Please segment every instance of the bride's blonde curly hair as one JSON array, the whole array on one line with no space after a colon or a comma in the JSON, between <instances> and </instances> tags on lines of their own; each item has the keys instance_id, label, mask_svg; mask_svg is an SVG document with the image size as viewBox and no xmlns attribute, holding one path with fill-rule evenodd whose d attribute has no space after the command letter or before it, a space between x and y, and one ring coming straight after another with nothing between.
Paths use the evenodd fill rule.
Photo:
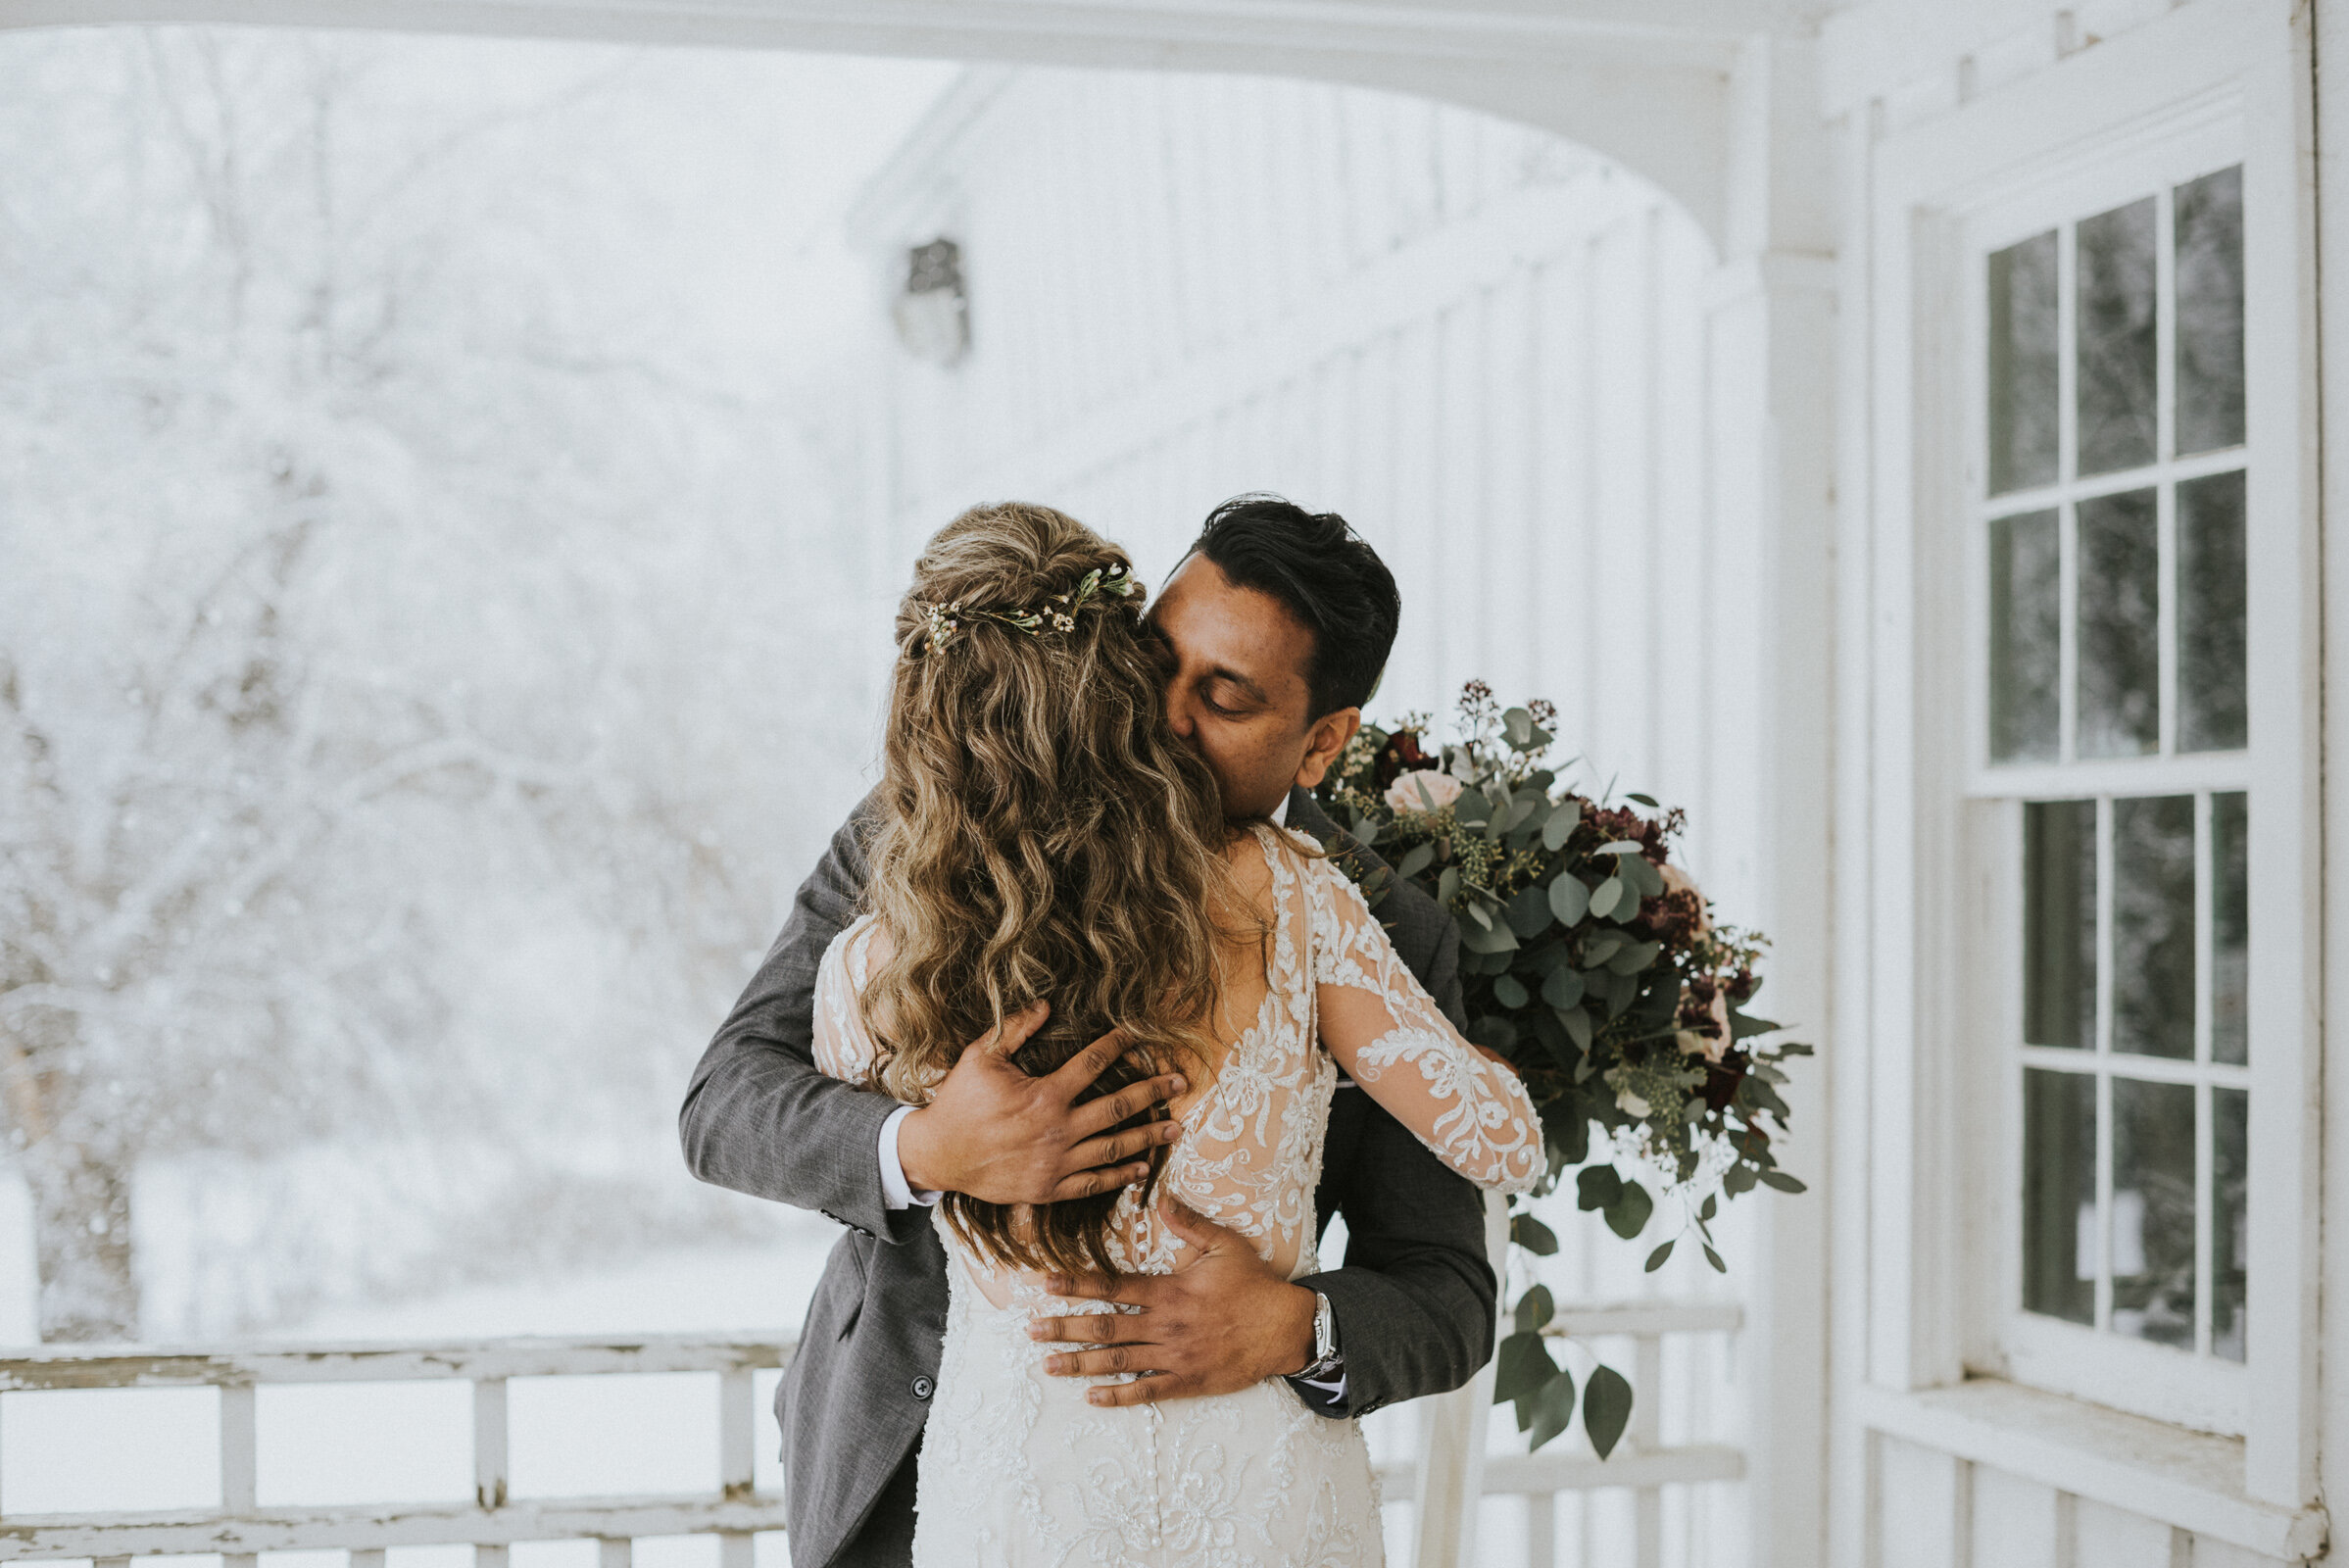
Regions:
<instances>
[{"instance_id":1,"label":"bride's blonde curly hair","mask_svg":"<svg viewBox=\"0 0 2349 1568\"><path fill-rule=\"evenodd\" d=\"M891 686L878 820L865 898L893 944L862 995L863 1017L879 1049L871 1081L902 1102L923 1104L967 1045L1040 998L1052 1004L1049 1021L1012 1058L1033 1076L1050 1072L1107 1029L1121 1029L1133 1046L1101 1081L1101 1093L1172 1069L1199 1070L1216 1003L1216 944L1237 932L1224 850L1230 834L1213 775L1165 721L1165 645L1142 614L1142 591L1079 593L1091 573L1114 583L1131 570L1125 553L1071 517L1039 504L1005 503L967 510L928 541L896 617L900 657ZM1119 1273L1108 1230L1117 1192L1031 1207L947 1196L943 1213L965 1242L1004 1263L1040 1271ZM1146 1200L1164 1153L1153 1147ZM1127 1125L1166 1116L1156 1105ZM962 609L943 638L948 607ZM1073 615L1050 611L1081 600Z\"/></svg>"}]
</instances>

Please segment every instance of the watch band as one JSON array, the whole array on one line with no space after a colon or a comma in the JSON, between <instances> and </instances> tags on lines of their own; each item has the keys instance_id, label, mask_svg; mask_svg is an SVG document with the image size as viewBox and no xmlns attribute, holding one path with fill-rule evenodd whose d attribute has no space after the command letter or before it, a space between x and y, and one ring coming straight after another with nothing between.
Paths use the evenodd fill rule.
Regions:
<instances>
[{"instance_id":1,"label":"watch band","mask_svg":"<svg viewBox=\"0 0 2349 1568\"><path fill-rule=\"evenodd\" d=\"M1326 1295L1315 1291L1314 1337L1313 1359L1304 1369L1291 1376L1310 1380L1325 1380L1337 1372L1343 1361L1336 1340L1334 1310Z\"/></svg>"}]
</instances>

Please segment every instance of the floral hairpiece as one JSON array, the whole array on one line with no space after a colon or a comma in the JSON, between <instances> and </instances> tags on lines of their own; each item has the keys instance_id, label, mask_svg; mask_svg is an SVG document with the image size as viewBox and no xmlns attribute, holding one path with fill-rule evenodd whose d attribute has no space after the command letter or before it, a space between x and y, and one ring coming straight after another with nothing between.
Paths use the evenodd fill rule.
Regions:
<instances>
[{"instance_id":1,"label":"floral hairpiece","mask_svg":"<svg viewBox=\"0 0 2349 1568\"><path fill-rule=\"evenodd\" d=\"M1010 610L993 610L963 606L959 601L944 605L924 603L927 624L924 651L931 654L947 646L968 621L989 620L1028 635L1039 636L1049 630L1062 632L1074 630L1076 613L1102 594L1125 601L1141 591L1141 584L1122 564L1090 571L1071 589L1049 597L1041 605Z\"/></svg>"}]
</instances>

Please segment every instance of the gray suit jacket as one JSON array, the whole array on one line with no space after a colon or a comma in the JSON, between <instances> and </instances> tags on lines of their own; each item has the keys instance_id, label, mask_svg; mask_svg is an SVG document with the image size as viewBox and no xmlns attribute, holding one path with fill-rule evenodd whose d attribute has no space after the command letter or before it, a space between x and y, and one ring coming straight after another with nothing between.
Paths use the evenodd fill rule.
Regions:
<instances>
[{"instance_id":1,"label":"gray suit jacket","mask_svg":"<svg viewBox=\"0 0 2349 1568\"><path fill-rule=\"evenodd\" d=\"M781 934L696 1068L680 1116L686 1163L701 1180L824 1213L847 1227L816 1291L777 1398L787 1466L788 1537L795 1568L825 1568L854 1540L919 1436L940 1363L948 1298L947 1260L925 1208L887 1209L878 1177L878 1131L896 1102L825 1076L812 1065L812 997L819 960L833 938L854 918L865 875L861 808L801 889ZM1330 1298L1346 1362L1346 1401L1326 1407L1301 1387L1298 1395L1333 1416L1360 1415L1387 1403L1460 1387L1492 1353L1497 1285L1485 1253L1478 1193L1349 1082L1333 1104L1317 1200L1319 1224L1344 1213L1349 1239L1344 1267L1299 1281ZM1456 1024L1463 1023L1456 926L1425 894L1402 884L1380 907L1401 956ZM1292 794L1288 822L1373 867L1383 862L1335 826L1301 789Z\"/></svg>"}]
</instances>

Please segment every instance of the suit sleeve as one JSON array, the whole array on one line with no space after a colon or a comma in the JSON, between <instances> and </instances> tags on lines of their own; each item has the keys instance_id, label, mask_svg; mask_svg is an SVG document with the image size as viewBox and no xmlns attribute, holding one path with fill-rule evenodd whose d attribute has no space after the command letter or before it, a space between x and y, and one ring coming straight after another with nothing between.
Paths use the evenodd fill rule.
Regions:
<instances>
[{"instance_id":1,"label":"suit sleeve","mask_svg":"<svg viewBox=\"0 0 2349 1568\"><path fill-rule=\"evenodd\" d=\"M1292 1379L1292 1386L1310 1408L1330 1417L1355 1416L1402 1400L1462 1387L1493 1353L1498 1288L1486 1249L1483 1196L1394 1118L1373 1106L1343 1167L1324 1172L1348 1231L1344 1267L1296 1282L1329 1298L1345 1361L1345 1394L1337 1401ZM1465 1023L1456 926L1430 905L1437 926L1421 975L1437 1005L1457 1028Z\"/></svg>"},{"instance_id":2,"label":"suit sleeve","mask_svg":"<svg viewBox=\"0 0 2349 1568\"><path fill-rule=\"evenodd\" d=\"M814 1210L867 1234L902 1243L928 1227L927 1209L890 1210L883 1195L878 1154L879 1129L898 1102L824 1075L813 1060L815 983L823 954L854 914L866 873L861 838L870 816L862 805L835 835L825 856L798 891L783 929L695 1069L680 1114L680 1137L686 1163L696 1178L747 1194Z\"/></svg>"}]
</instances>

